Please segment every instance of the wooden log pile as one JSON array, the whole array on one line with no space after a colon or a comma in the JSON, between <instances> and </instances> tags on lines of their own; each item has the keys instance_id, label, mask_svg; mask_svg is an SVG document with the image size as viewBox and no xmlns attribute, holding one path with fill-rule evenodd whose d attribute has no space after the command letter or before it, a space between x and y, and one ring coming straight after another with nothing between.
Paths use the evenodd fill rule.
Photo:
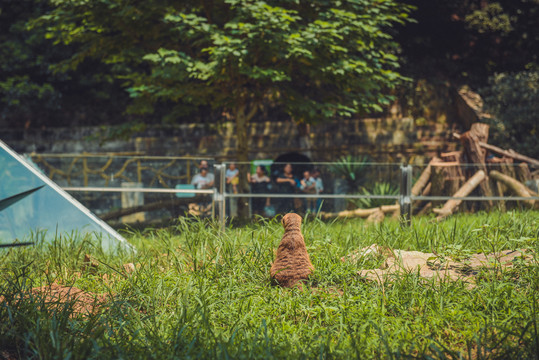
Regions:
<instances>
[{"instance_id":1,"label":"wooden log pile","mask_svg":"<svg viewBox=\"0 0 539 360\"><path fill-rule=\"evenodd\" d=\"M432 160L414 186L414 195L428 189L431 196L446 196L450 193L453 198L443 203L417 203L416 210L420 213L431 211L437 214L436 220L441 221L456 211L458 207L462 206L469 210L490 209L495 205L504 210L509 205L504 201L497 201L487 200L479 202L463 202L463 198L468 196L489 197L515 196L522 198L531 198L516 202L518 206L534 207L539 205L539 201L532 199L538 195L525 185L535 177L537 172L531 172L530 167L534 169L539 168L539 160L534 159L518 153L513 150L505 150L487 143L488 139L489 125L481 123L473 123L469 131L462 134L452 134L461 142L463 150L449 153L442 153L440 157Z\"/></svg>"},{"instance_id":2,"label":"wooden log pile","mask_svg":"<svg viewBox=\"0 0 539 360\"><path fill-rule=\"evenodd\" d=\"M521 206L533 208L539 206L538 194L526 186L529 181L539 179L539 160L518 153L513 150L507 150L488 144L489 125L481 123L473 123L469 131L462 134L452 134L462 143L462 150L443 153L431 160L414 184L411 191L412 196L449 196L453 197L446 201L432 201L416 200L413 204L413 210L415 214L420 215L432 212L436 214L436 221L441 221L458 210L488 210L496 206L502 210L509 206ZM399 213L399 204L371 209L358 209L322 214L324 218L337 217L370 217L375 221L379 221L388 213ZM463 201L467 196L488 197L509 197L530 198L509 203L501 200Z\"/></svg>"}]
</instances>

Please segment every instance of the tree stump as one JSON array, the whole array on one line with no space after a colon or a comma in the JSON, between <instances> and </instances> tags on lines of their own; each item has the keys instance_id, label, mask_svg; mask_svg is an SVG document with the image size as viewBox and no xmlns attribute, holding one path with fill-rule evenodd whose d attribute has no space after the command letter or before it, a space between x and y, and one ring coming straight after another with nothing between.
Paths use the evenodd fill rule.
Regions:
<instances>
[{"instance_id":1,"label":"tree stump","mask_svg":"<svg viewBox=\"0 0 539 360\"><path fill-rule=\"evenodd\" d=\"M469 163L474 164L471 173L475 173L481 169L486 175L488 172L485 159L487 150L480 146L480 143L486 143L488 139L489 125L481 123L473 123L469 131L461 135L460 139L465 151ZM493 195L490 185L487 181L482 181L479 186L483 195L489 197ZM493 206L492 200L488 200L487 203L489 207Z\"/></svg>"}]
</instances>

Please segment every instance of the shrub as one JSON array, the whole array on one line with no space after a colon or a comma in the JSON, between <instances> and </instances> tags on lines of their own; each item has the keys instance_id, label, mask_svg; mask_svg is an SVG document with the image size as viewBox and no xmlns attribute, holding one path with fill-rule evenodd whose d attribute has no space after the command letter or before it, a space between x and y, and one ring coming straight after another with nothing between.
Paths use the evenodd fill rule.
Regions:
<instances>
[{"instance_id":1,"label":"shrub","mask_svg":"<svg viewBox=\"0 0 539 360\"><path fill-rule=\"evenodd\" d=\"M399 188L389 183L381 182L374 185L371 191L367 190L366 188L362 188L362 190L359 194L363 195L382 196L394 196L399 194ZM392 198L386 199L382 198L378 199L366 198L352 200L354 201L352 202L357 206L361 208L372 208L379 207L383 205L388 205L395 204L396 200Z\"/></svg>"},{"instance_id":2,"label":"shrub","mask_svg":"<svg viewBox=\"0 0 539 360\"><path fill-rule=\"evenodd\" d=\"M494 117L484 120L491 125L491 135L492 143L505 148L511 148L521 153L535 158L539 157L539 122L539 71L527 71L513 74L501 73L490 78L488 87L480 91L484 99L486 111Z\"/></svg>"}]
</instances>

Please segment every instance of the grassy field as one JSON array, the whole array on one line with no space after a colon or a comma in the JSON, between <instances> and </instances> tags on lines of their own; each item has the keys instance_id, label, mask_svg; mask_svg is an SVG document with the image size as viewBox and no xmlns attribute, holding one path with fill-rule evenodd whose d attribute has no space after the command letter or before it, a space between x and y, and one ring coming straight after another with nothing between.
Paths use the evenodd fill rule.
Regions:
<instances>
[{"instance_id":1,"label":"grassy field","mask_svg":"<svg viewBox=\"0 0 539 360\"><path fill-rule=\"evenodd\" d=\"M315 271L304 290L272 287L268 272L283 231L279 220L262 221L249 226L221 230L215 222L180 219L175 227L124 233L137 250L137 255L128 253L106 254L85 239L58 239L52 243L0 252L0 358L80 359L259 358L362 358L537 359L539 352L538 317L539 278L538 253L539 211L454 216L439 225L416 217L411 227L402 229L396 221L368 226L361 220L325 222L308 218L302 229ZM414 270L387 277L380 283L368 281L357 275L360 269L380 267L380 260L367 258L354 262L342 262L341 257L374 243L396 249L434 252L442 258L449 256L463 259L477 252L493 253L506 249L530 249L532 261L517 261L509 269L493 262L491 269L478 272L473 288L463 281L423 279ZM35 288L51 284L76 287L90 294L99 294L101 299L92 312L79 310L74 302L53 301ZM85 254L91 255L93 264L84 261Z\"/></svg>"}]
</instances>

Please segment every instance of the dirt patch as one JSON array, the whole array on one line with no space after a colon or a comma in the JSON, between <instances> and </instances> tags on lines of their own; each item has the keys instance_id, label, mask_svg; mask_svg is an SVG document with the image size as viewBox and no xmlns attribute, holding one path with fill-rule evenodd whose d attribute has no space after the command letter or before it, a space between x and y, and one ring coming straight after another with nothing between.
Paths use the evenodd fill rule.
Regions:
<instances>
[{"instance_id":1,"label":"dirt patch","mask_svg":"<svg viewBox=\"0 0 539 360\"><path fill-rule=\"evenodd\" d=\"M474 279L480 270L491 270L495 268L505 268L512 267L517 259L527 262L532 260L531 252L524 250L506 250L493 254L475 254L463 260L457 260L432 253L426 253L417 251L393 250L375 244L359 250L340 259L344 262L352 261L356 262L366 257L371 257L375 259L383 259L383 264L380 268L363 270L359 271L359 275L367 279L381 283L388 275L406 272L418 273L421 277L442 279L463 280L474 286Z\"/></svg>"},{"instance_id":2,"label":"dirt patch","mask_svg":"<svg viewBox=\"0 0 539 360\"><path fill-rule=\"evenodd\" d=\"M62 309L66 304L70 303L72 306L73 315L77 315L81 314L85 315L94 313L107 301L107 296L84 291L75 287L70 287L53 284L52 285L34 288L30 291L36 296L42 298L46 306L50 309Z\"/></svg>"}]
</instances>

